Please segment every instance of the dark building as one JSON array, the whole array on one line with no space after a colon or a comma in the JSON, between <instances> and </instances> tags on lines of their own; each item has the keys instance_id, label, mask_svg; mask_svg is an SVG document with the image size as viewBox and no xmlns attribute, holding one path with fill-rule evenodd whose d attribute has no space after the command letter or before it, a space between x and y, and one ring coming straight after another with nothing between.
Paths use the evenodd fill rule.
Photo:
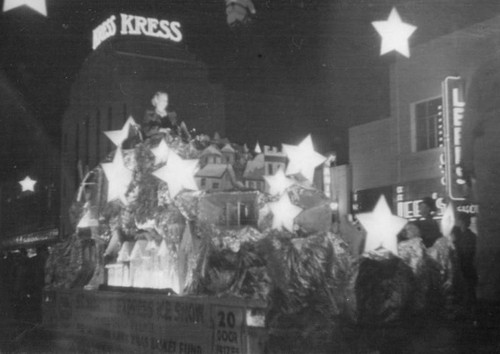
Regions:
<instances>
[{"instance_id":1,"label":"dark building","mask_svg":"<svg viewBox=\"0 0 500 354\"><path fill-rule=\"evenodd\" d=\"M19 92L12 81L4 72L0 70L0 124L2 128L0 143L0 221L0 250L9 249L26 248L57 239L58 220L59 210L57 191L59 172L59 155L57 147L53 144L44 128L26 100ZM19 182L27 178L34 184L25 190Z\"/></svg>"}]
</instances>

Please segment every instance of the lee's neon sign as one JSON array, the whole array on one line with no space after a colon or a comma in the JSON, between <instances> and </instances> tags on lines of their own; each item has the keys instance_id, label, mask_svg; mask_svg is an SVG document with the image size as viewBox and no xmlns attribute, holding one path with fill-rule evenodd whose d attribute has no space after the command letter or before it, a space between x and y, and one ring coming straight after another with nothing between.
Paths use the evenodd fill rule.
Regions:
<instances>
[{"instance_id":1,"label":"lee's neon sign","mask_svg":"<svg viewBox=\"0 0 500 354\"><path fill-rule=\"evenodd\" d=\"M181 24L177 21L159 20L155 18L148 18L140 16L124 14L120 14L118 17L114 15L111 16L93 30L92 46L95 51L104 41L111 37L118 35L122 35L143 36L159 38L170 40L174 42L180 42L183 37L181 30Z\"/></svg>"},{"instance_id":2,"label":"lee's neon sign","mask_svg":"<svg viewBox=\"0 0 500 354\"><path fill-rule=\"evenodd\" d=\"M465 182L462 169L460 165L462 152L462 129L465 106L464 97L464 81L459 77L447 77L443 83L444 122L445 134L445 171L447 192L451 200L465 200Z\"/></svg>"}]
</instances>

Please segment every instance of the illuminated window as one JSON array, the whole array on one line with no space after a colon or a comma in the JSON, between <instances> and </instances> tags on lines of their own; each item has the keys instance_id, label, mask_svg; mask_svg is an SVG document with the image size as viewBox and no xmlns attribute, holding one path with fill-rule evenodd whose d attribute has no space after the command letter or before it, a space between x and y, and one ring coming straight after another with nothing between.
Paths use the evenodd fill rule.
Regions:
<instances>
[{"instance_id":1,"label":"illuminated window","mask_svg":"<svg viewBox=\"0 0 500 354\"><path fill-rule=\"evenodd\" d=\"M442 145L443 134L442 107L442 97L432 99L416 103L413 107L414 113L416 151L419 151L436 148Z\"/></svg>"}]
</instances>

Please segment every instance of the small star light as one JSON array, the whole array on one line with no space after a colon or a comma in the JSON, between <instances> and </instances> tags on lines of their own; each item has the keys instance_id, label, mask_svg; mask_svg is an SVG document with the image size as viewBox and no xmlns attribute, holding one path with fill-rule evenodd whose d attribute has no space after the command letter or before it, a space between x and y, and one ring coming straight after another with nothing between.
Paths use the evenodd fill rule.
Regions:
<instances>
[{"instance_id":1,"label":"small star light","mask_svg":"<svg viewBox=\"0 0 500 354\"><path fill-rule=\"evenodd\" d=\"M383 194L379 199L373 211L369 213L362 213L357 215L358 219L367 232L364 251L367 252L382 247L398 255L397 244L397 235L407 223L406 219L393 215Z\"/></svg>"},{"instance_id":2,"label":"small star light","mask_svg":"<svg viewBox=\"0 0 500 354\"><path fill-rule=\"evenodd\" d=\"M32 8L34 10L45 16L47 16L47 12L45 0L4 0L3 12L6 12L12 9L25 5Z\"/></svg>"},{"instance_id":3,"label":"small star light","mask_svg":"<svg viewBox=\"0 0 500 354\"><path fill-rule=\"evenodd\" d=\"M121 130L107 131L103 133L118 147L128 138L130 129L130 126L134 126L137 125L133 118L129 117L125 123Z\"/></svg>"},{"instance_id":4,"label":"small star light","mask_svg":"<svg viewBox=\"0 0 500 354\"><path fill-rule=\"evenodd\" d=\"M20 184L22 188L22 192L26 191L30 191L34 192L34 187L37 182L36 180L32 180L29 176L26 176L23 180L19 181Z\"/></svg>"},{"instance_id":5,"label":"small star light","mask_svg":"<svg viewBox=\"0 0 500 354\"><path fill-rule=\"evenodd\" d=\"M407 57L410 57L409 50L408 39L418 27L410 25L401 21L401 19L395 7L394 6L387 21L375 21L371 23L375 28L382 38L381 51L381 55L385 54L393 50L398 52Z\"/></svg>"},{"instance_id":6,"label":"small star light","mask_svg":"<svg viewBox=\"0 0 500 354\"><path fill-rule=\"evenodd\" d=\"M115 199L120 199L126 206L128 202L125 195L127 191L128 187L132 180L133 175L132 171L126 168L124 164L122 152L120 148L118 148L113 159L113 162L109 163L102 163L103 170L108 180L108 193L107 200L108 202Z\"/></svg>"},{"instance_id":7,"label":"small star light","mask_svg":"<svg viewBox=\"0 0 500 354\"><path fill-rule=\"evenodd\" d=\"M297 146L283 144L283 150L286 154L288 156L289 162L286 173L287 175L291 175L301 173L308 181L312 182L315 168L326 161L325 157L314 150L311 136L309 135Z\"/></svg>"},{"instance_id":8,"label":"small star light","mask_svg":"<svg viewBox=\"0 0 500 354\"><path fill-rule=\"evenodd\" d=\"M294 230L294 218L302 212L302 208L299 207L291 203L290 198L286 192L277 202L273 202L268 204L270 209L273 214L273 219L272 228L275 229L281 230L284 228L291 232L295 231Z\"/></svg>"},{"instance_id":9,"label":"small star light","mask_svg":"<svg viewBox=\"0 0 500 354\"><path fill-rule=\"evenodd\" d=\"M151 149L151 152L154 154L155 158L155 165L162 164L160 163L165 163L167 160L170 149L169 148L165 141L165 140L162 139L158 146L154 148Z\"/></svg>"},{"instance_id":10,"label":"small star light","mask_svg":"<svg viewBox=\"0 0 500 354\"><path fill-rule=\"evenodd\" d=\"M171 198L173 198L183 189L199 190L194 177L195 173L197 172L198 164L198 159L184 160L178 155L175 152L171 151L166 165L153 172L153 175L166 182L168 186Z\"/></svg>"},{"instance_id":11,"label":"small star light","mask_svg":"<svg viewBox=\"0 0 500 354\"><path fill-rule=\"evenodd\" d=\"M286 177L281 167L273 176L264 176L264 180L265 179L269 186L269 194L274 195L280 194L283 192L289 187L296 183L291 179Z\"/></svg>"}]
</instances>

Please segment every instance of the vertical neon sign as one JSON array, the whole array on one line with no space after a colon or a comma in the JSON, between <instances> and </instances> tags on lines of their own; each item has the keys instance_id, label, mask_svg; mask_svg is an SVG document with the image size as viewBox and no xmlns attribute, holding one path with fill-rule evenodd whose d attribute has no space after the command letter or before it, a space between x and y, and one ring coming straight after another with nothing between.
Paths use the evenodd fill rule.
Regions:
<instances>
[{"instance_id":1,"label":"vertical neon sign","mask_svg":"<svg viewBox=\"0 0 500 354\"><path fill-rule=\"evenodd\" d=\"M442 86L444 117L445 148L445 160L446 166L445 170L447 194L451 200L465 200L466 191L465 190L465 181L462 169L460 165L462 149L462 141L463 117L465 108L464 93L464 81L459 77L447 77L443 82Z\"/></svg>"}]
</instances>

